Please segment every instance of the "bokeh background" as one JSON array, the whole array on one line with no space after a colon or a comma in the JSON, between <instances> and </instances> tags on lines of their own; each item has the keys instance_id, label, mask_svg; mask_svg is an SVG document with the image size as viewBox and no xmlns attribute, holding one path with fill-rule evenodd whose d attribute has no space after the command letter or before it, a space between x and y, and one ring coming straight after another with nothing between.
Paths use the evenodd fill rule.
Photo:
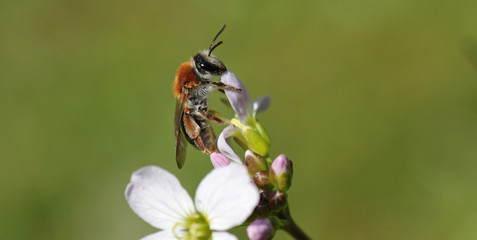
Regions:
<instances>
[{"instance_id":1,"label":"bokeh background","mask_svg":"<svg viewBox=\"0 0 477 240\"><path fill-rule=\"evenodd\" d=\"M176 168L174 157L173 117L175 102L171 90L176 68L200 49L207 48L212 38L225 22L228 26L221 38L225 43L214 52L248 87L253 99L268 94L272 99L272 108L259 116L272 139L272 156L284 153L294 161L295 173L289 196L292 213L299 225L314 239L477 239L477 1L372 0L368 1L332 0L308 1L91 1L25 1L0 2L0 156L1 162L0 239L137 239L156 231L132 212L124 199L123 192L132 172L145 165L159 165L175 174L192 195L203 176L212 168L208 157L189 147L186 165L181 171ZM211 95L211 107L229 115L233 113L220 104L221 93ZM291 239L285 232L278 232L275 239ZM244 240L244 227L232 231Z\"/></svg>"}]
</instances>

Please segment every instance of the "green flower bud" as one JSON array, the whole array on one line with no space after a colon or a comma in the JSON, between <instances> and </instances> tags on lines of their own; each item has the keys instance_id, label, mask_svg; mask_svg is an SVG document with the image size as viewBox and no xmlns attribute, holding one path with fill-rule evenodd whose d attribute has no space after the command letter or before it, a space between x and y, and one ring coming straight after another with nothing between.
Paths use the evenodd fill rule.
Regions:
<instances>
[{"instance_id":1,"label":"green flower bud","mask_svg":"<svg viewBox=\"0 0 477 240\"><path fill-rule=\"evenodd\" d=\"M242 129L242 133L247 143L249 149L258 154L262 156L264 156L268 155L270 148L270 141L268 137L268 135L262 135L263 132L255 128L245 127L246 128Z\"/></svg>"},{"instance_id":2,"label":"green flower bud","mask_svg":"<svg viewBox=\"0 0 477 240\"><path fill-rule=\"evenodd\" d=\"M249 149L258 154L262 156L268 155L270 148L270 139L268 135L261 124L251 117L250 123L242 124L239 119L233 118L231 121L232 124L240 129L240 134L234 135L235 139L240 146L245 149Z\"/></svg>"},{"instance_id":3,"label":"green flower bud","mask_svg":"<svg viewBox=\"0 0 477 240\"><path fill-rule=\"evenodd\" d=\"M265 130L262 124L257 120L255 124L256 128L260 133L263 138L263 139L268 145L269 146L270 146L270 142L271 142L267 132Z\"/></svg>"}]
</instances>

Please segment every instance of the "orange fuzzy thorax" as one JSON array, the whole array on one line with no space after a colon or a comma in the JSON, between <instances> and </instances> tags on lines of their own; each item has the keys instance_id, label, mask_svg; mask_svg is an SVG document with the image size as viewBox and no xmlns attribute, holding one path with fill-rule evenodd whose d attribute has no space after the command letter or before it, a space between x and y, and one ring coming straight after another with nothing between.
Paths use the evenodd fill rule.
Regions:
<instances>
[{"instance_id":1,"label":"orange fuzzy thorax","mask_svg":"<svg viewBox=\"0 0 477 240\"><path fill-rule=\"evenodd\" d=\"M184 85L193 85L197 84L197 77L192 68L190 61L189 61L180 65L175 77L173 89L174 95L178 100L181 95L182 91L182 88L186 87L188 87Z\"/></svg>"}]
</instances>

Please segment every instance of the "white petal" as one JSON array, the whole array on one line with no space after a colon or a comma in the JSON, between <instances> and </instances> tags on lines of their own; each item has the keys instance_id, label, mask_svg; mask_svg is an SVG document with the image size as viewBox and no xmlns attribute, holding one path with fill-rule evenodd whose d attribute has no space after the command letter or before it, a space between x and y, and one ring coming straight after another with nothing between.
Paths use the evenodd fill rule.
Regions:
<instances>
[{"instance_id":1,"label":"white petal","mask_svg":"<svg viewBox=\"0 0 477 240\"><path fill-rule=\"evenodd\" d=\"M213 232L212 236L212 240L237 240L238 238L234 235L227 232Z\"/></svg>"},{"instance_id":2,"label":"white petal","mask_svg":"<svg viewBox=\"0 0 477 240\"><path fill-rule=\"evenodd\" d=\"M206 216L209 221L211 229L221 231L226 230L241 224L251 215L259 200L259 193L257 187L251 181L248 173L244 165L233 162L227 166L212 170L201 182L196 192L195 201L197 210Z\"/></svg>"},{"instance_id":3,"label":"white petal","mask_svg":"<svg viewBox=\"0 0 477 240\"><path fill-rule=\"evenodd\" d=\"M240 131L240 129L234 126L228 126L223 130L219 136L217 144L218 146L219 151L228 158L238 163L242 162L241 158L237 155L235 153L227 141L227 138L234 134L236 132Z\"/></svg>"},{"instance_id":4,"label":"white petal","mask_svg":"<svg viewBox=\"0 0 477 240\"><path fill-rule=\"evenodd\" d=\"M252 103L249 92L243 83L237 78L233 72L228 71L221 76L221 81L226 84L241 89L241 91L231 90L225 90L228 99L232 107L236 113L242 123L245 123L248 118L251 117Z\"/></svg>"},{"instance_id":5,"label":"white petal","mask_svg":"<svg viewBox=\"0 0 477 240\"><path fill-rule=\"evenodd\" d=\"M175 176L163 169L155 166L148 166L140 169L132 174L131 181L126 188L125 195L128 202L133 211L143 219L154 227L166 230L170 230L178 222L182 222L187 215L195 210L192 200L186 191Z\"/></svg>"},{"instance_id":6,"label":"white petal","mask_svg":"<svg viewBox=\"0 0 477 240\"><path fill-rule=\"evenodd\" d=\"M270 97L269 96L265 96L258 99L253 102L253 110L254 116L258 113L262 112L269 108L271 103Z\"/></svg>"},{"instance_id":7,"label":"white petal","mask_svg":"<svg viewBox=\"0 0 477 240\"><path fill-rule=\"evenodd\" d=\"M141 240L177 240L177 239L173 234L171 231L161 231L156 233L145 236L147 237L141 238Z\"/></svg>"}]
</instances>

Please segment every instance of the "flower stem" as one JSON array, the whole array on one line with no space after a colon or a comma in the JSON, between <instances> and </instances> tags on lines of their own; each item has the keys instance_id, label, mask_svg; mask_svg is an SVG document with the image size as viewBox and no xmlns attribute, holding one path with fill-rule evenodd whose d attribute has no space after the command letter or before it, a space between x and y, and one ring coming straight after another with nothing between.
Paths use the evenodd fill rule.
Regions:
<instances>
[{"instance_id":1,"label":"flower stem","mask_svg":"<svg viewBox=\"0 0 477 240\"><path fill-rule=\"evenodd\" d=\"M285 209L278 214L279 218L285 221L282 221L283 224L281 228L297 240L311 240L295 222L291 216L288 205Z\"/></svg>"}]
</instances>

